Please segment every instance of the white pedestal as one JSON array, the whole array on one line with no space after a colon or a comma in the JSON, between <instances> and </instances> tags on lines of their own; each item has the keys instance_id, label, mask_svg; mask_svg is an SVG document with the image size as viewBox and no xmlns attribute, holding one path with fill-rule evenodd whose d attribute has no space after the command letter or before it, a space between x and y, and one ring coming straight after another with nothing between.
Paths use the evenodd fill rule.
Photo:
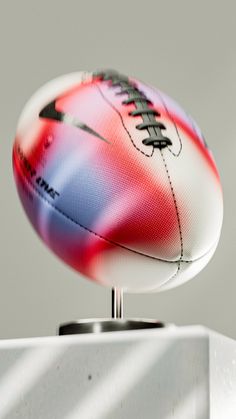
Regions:
<instances>
[{"instance_id":1,"label":"white pedestal","mask_svg":"<svg viewBox=\"0 0 236 419\"><path fill-rule=\"evenodd\" d=\"M236 419L236 342L230 339L199 326L189 327L180 327L170 326L164 329L114 332L94 335L89 334L79 335L7 340L0 341L0 419L147 419Z\"/></svg>"}]
</instances>

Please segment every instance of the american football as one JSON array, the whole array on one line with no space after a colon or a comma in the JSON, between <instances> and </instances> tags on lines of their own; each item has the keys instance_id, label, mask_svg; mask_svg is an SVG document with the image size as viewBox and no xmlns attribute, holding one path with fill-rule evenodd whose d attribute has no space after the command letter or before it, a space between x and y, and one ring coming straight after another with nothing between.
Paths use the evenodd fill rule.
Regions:
<instances>
[{"instance_id":1,"label":"american football","mask_svg":"<svg viewBox=\"0 0 236 419\"><path fill-rule=\"evenodd\" d=\"M177 103L161 91L136 79L112 70L102 70L94 72L78 72L59 77L43 86L27 103L20 117L13 149L13 165L16 184L20 199L31 224L48 247L67 264L86 277L108 287L121 287L127 292L147 292L160 291L180 285L195 276L208 262L214 253L220 236L223 216L223 201L220 180L214 159L197 124Z\"/></svg>"}]
</instances>

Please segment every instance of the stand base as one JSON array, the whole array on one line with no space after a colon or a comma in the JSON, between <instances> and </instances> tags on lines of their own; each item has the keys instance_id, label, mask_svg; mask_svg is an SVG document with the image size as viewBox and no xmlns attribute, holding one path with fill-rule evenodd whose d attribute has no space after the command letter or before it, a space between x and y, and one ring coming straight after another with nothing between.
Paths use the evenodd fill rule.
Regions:
<instances>
[{"instance_id":1,"label":"stand base","mask_svg":"<svg viewBox=\"0 0 236 419\"><path fill-rule=\"evenodd\" d=\"M73 322L60 325L59 330L59 335L83 334L86 333L99 333L110 332L138 330L158 328L163 328L164 324L156 320L148 319L138 319L86 319L80 320Z\"/></svg>"},{"instance_id":2,"label":"stand base","mask_svg":"<svg viewBox=\"0 0 236 419\"><path fill-rule=\"evenodd\" d=\"M166 327L105 333L84 333L77 335L4 340L0 340L0 419L124 419L232 419L236 419L236 342L202 327L198 326L179 327L168 325Z\"/></svg>"}]
</instances>

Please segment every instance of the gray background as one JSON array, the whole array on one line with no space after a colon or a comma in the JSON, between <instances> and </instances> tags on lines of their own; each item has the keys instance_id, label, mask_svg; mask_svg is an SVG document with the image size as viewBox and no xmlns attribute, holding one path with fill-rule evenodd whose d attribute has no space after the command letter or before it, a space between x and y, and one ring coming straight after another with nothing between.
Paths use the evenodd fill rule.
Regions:
<instances>
[{"instance_id":1,"label":"gray background","mask_svg":"<svg viewBox=\"0 0 236 419\"><path fill-rule=\"evenodd\" d=\"M207 267L193 280L179 288L160 294L129 295L125 296L125 315L156 318L181 325L188 324L203 324L236 339L235 304L236 283L234 274L236 210L234 164L236 147L235 138L236 88L235 80L236 68L235 35L236 9L234 1L113 1L6 1L0 0L1 84L0 88L1 136L0 170L1 194L1 223L0 330L0 338L53 335L59 323L78 318L110 316L110 291L84 279L66 266L53 255L36 236L23 212L15 189L11 165L11 151L18 117L23 106L31 94L46 81L68 72L109 67L134 76L158 87L176 99L199 123L214 154L219 168L223 184L225 208L224 223L220 242L214 257Z\"/></svg>"}]
</instances>

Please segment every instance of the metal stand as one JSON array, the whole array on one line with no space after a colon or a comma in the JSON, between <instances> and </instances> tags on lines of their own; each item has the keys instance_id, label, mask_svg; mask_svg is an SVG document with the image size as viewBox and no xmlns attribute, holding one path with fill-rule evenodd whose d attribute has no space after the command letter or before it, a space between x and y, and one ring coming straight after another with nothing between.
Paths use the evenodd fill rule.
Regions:
<instances>
[{"instance_id":1,"label":"metal stand","mask_svg":"<svg viewBox=\"0 0 236 419\"><path fill-rule=\"evenodd\" d=\"M122 319L123 317L123 290L119 288L112 288L112 318L115 319Z\"/></svg>"},{"instance_id":2,"label":"metal stand","mask_svg":"<svg viewBox=\"0 0 236 419\"><path fill-rule=\"evenodd\" d=\"M164 327L164 324L156 320L150 319L140 319L136 318L128 319L123 319L123 290L118 288L112 288L112 319L105 319L84 319L60 325L58 334L61 335L82 334L87 333L94 333L113 332L127 330L147 329L156 328L160 328Z\"/></svg>"}]
</instances>

